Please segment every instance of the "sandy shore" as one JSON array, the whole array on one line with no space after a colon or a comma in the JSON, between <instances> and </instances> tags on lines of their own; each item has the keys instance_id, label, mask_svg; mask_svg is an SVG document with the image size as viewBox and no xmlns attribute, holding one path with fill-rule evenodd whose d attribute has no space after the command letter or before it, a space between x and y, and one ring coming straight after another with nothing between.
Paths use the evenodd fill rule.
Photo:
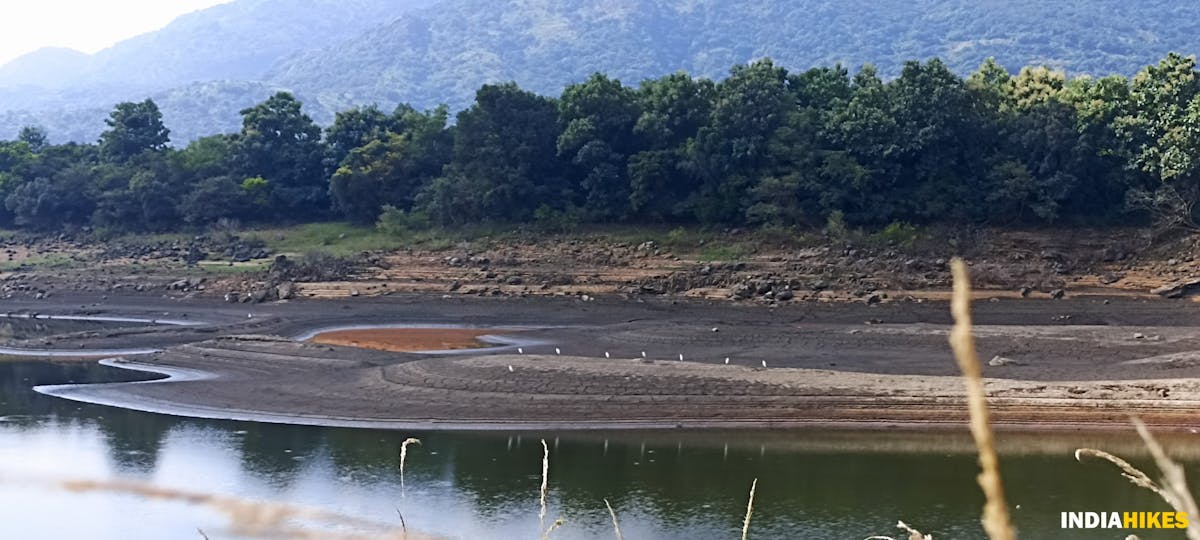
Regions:
<instances>
[{"instance_id":1,"label":"sandy shore","mask_svg":"<svg viewBox=\"0 0 1200 540\"><path fill-rule=\"evenodd\" d=\"M109 346L162 348L157 354L125 358L151 368L212 375L155 383L54 388L49 393L75 399L181 415L297 423L418 429L760 427L842 426L962 427L965 416L960 380L945 341L949 320L947 305L935 302L883 304L800 304L772 309L692 301L581 301L569 299L471 299L422 296L396 296L364 301L294 301L250 307L132 297L87 306L87 311L112 315L165 313L204 324L61 336L39 344L44 347L100 349ZM1161 428L1200 429L1200 314L1189 301L1076 298L1066 300L1008 299L976 305L977 337L983 359L1000 358L985 368L996 423L1007 427L1069 429L1125 428L1132 413ZM423 323L488 327L514 324L535 328L510 335L543 343L523 351L463 351L451 357L296 342L292 339L314 328L344 325ZM465 339L483 331L475 328L455 337ZM63 305L62 312L79 312L79 305Z\"/></svg>"}]
</instances>

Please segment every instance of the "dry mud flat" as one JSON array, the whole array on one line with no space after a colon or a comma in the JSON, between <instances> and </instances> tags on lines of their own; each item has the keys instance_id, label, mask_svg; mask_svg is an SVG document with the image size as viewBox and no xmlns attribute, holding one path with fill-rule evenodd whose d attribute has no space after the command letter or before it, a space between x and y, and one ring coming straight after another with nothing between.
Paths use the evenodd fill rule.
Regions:
<instances>
[{"instance_id":1,"label":"dry mud flat","mask_svg":"<svg viewBox=\"0 0 1200 540\"><path fill-rule=\"evenodd\" d=\"M400 296L359 302L301 301L255 306L253 312L217 303L130 298L91 311L189 314L192 319L210 321L195 327L122 331L117 335L66 336L47 341L54 347L162 346L161 353L122 360L145 368L187 375L168 382L67 387L49 390L63 397L185 415L318 424L407 428L609 428L857 426L960 426L965 417L960 380L946 344L949 316L946 304L839 305L803 304L772 309L700 302L581 301L562 299L447 299L430 296ZM1013 428L1125 428L1132 413L1162 428L1200 429L1200 315L1191 302L1075 298L1064 301L1021 299L977 304L978 342L984 360L994 359L984 368L997 423ZM422 322L485 328L504 325L506 335L535 342L516 355L513 347L436 356L301 342L293 339L320 327Z\"/></svg>"}]
</instances>

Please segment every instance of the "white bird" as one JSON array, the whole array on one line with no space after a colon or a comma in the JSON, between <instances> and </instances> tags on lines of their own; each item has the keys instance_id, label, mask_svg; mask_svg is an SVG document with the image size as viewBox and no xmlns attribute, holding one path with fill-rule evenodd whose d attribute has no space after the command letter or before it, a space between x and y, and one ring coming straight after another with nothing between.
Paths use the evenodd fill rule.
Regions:
<instances>
[{"instance_id":1,"label":"white bird","mask_svg":"<svg viewBox=\"0 0 1200 540\"><path fill-rule=\"evenodd\" d=\"M684 360L684 357L682 353L680 353L679 356L679 360L682 361Z\"/></svg>"},{"instance_id":2,"label":"white bird","mask_svg":"<svg viewBox=\"0 0 1200 540\"><path fill-rule=\"evenodd\" d=\"M646 358L647 356L645 351L642 351L641 354L642 358Z\"/></svg>"},{"instance_id":3,"label":"white bird","mask_svg":"<svg viewBox=\"0 0 1200 540\"><path fill-rule=\"evenodd\" d=\"M727 366L730 362L730 358L728 357L726 357L724 362Z\"/></svg>"},{"instance_id":4,"label":"white bird","mask_svg":"<svg viewBox=\"0 0 1200 540\"><path fill-rule=\"evenodd\" d=\"M557 355L561 355L561 350L559 348L555 348L555 351Z\"/></svg>"},{"instance_id":5,"label":"white bird","mask_svg":"<svg viewBox=\"0 0 1200 540\"><path fill-rule=\"evenodd\" d=\"M518 353L523 355L523 348L518 348Z\"/></svg>"},{"instance_id":6,"label":"white bird","mask_svg":"<svg viewBox=\"0 0 1200 540\"><path fill-rule=\"evenodd\" d=\"M605 354L606 359L611 358L610 355L610 353L606 351Z\"/></svg>"},{"instance_id":7,"label":"white bird","mask_svg":"<svg viewBox=\"0 0 1200 540\"><path fill-rule=\"evenodd\" d=\"M767 364L765 360L761 360L763 361L761 363L763 368L766 368L767 366Z\"/></svg>"},{"instance_id":8,"label":"white bird","mask_svg":"<svg viewBox=\"0 0 1200 540\"><path fill-rule=\"evenodd\" d=\"M512 365L509 365L508 367L509 373L514 372L514 369Z\"/></svg>"}]
</instances>

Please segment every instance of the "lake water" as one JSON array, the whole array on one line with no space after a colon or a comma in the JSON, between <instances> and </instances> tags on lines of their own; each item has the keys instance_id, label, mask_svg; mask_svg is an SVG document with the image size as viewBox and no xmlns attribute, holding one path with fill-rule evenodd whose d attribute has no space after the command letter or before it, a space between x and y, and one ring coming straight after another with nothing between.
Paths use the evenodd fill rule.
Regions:
<instances>
[{"instance_id":1,"label":"lake water","mask_svg":"<svg viewBox=\"0 0 1200 540\"><path fill-rule=\"evenodd\" d=\"M409 433L192 420L75 403L37 394L29 389L36 384L126 380L138 375L88 364L0 363L0 538L197 539L201 529L212 538L229 538L225 517L207 509L110 493L72 493L47 484L50 479L130 479L166 487L318 507L376 521L398 524L398 509L411 529L461 539L539 539L538 502L543 437L551 447L548 523L561 516L566 522L550 536L562 539L615 538L603 499L612 502L626 539L739 539L750 482L759 479L750 539L861 539L874 534L900 536L893 527L899 518L940 539L983 538L977 521L982 500L974 481L977 468L967 433L740 432L570 433ZM1002 435L1002 468L1022 539L1124 538L1129 531L1060 531L1059 511L1162 511L1167 507L1153 495L1127 484L1107 463L1076 463L1070 453L1075 446L1096 446L1128 455L1140 446L1129 436ZM1178 435L1165 439L1195 473L1200 435ZM403 488L397 465L400 443L411 435L424 442L410 448ZM1183 538L1182 534L1139 530L1142 538ZM1149 465L1145 455L1132 455L1134 464Z\"/></svg>"}]
</instances>

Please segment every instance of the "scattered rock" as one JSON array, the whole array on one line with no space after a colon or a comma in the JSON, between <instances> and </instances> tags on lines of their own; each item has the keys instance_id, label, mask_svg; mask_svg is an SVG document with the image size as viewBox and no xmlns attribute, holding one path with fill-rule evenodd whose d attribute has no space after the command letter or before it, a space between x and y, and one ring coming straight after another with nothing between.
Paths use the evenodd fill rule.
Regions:
<instances>
[{"instance_id":1,"label":"scattered rock","mask_svg":"<svg viewBox=\"0 0 1200 540\"><path fill-rule=\"evenodd\" d=\"M995 367L1013 365L1021 365L1021 363L1015 360L998 355L989 360L988 365Z\"/></svg>"},{"instance_id":2,"label":"scattered rock","mask_svg":"<svg viewBox=\"0 0 1200 540\"><path fill-rule=\"evenodd\" d=\"M1051 298L1058 300L1064 298L1066 293L1064 289L1059 288L1053 290L1049 293Z\"/></svg>"},{"instance_id":3,"label":"scattered rock","mask_svg":"<svg viewBox=\"0 0 1200 540\"><path fill-rule=\"evenodd\" d=\"M1200 285L1200 278L1193 278L1168 284L1157 288L1151 291L1153 294L1157 294L1166 298L1181 298L1195 292Z\"/></svg>"}]
</instances>

